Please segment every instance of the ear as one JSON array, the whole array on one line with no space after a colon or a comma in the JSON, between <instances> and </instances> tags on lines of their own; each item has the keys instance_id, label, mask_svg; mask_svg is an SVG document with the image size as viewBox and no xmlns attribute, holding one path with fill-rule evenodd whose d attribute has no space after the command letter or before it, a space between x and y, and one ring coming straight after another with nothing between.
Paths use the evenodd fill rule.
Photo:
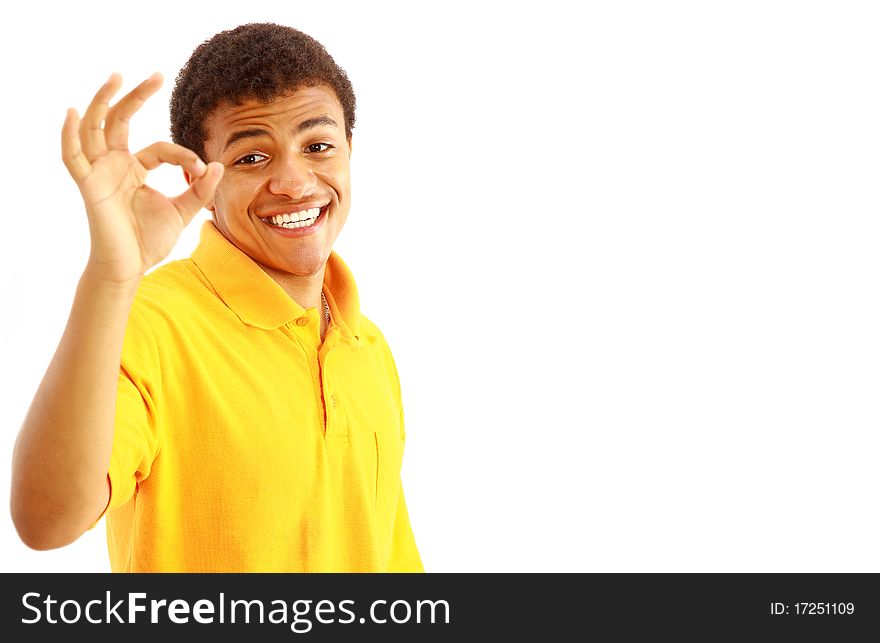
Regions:
<instances>
[{"instance_id":1,"label":"ear","mask_svg":"<svg viewBox=\"0 0 880 643\"><path fill-rule=\"evenodd\" d=\"M193 180L192 176L188 172L184 170L183 172L187 185L191 185ZM203 207L214 213L214 202L213 197L210 202Z\"/></svg>"}]
</instances>

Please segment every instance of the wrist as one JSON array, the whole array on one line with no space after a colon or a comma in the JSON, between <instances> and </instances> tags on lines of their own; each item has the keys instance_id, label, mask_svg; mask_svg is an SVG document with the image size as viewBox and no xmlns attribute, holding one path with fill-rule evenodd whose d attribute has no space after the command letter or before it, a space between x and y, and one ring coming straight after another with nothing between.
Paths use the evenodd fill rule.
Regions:
<instances>
[{"instance_id":1,"label":"wrist","mask_svg":"<svg viewBox=\"0 0 880 643\"><path fill-rule=\"evenodd\" d=\"M89 289L101 290L119 296L123 296L134 297L141 280L144 274L138 274L128 278L120 278L109 275L90 259L80 279L80 284L85 286Z\"/></svg>"}]
</instances>

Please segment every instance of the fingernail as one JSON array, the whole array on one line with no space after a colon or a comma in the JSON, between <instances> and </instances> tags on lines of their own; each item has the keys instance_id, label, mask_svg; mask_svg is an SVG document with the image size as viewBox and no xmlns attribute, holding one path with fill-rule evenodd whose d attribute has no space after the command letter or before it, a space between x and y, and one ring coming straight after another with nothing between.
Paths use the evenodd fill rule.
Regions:
<instances>
[{"instance_id":1,"label":"fingernail","mask_svg":"<svg viewBox=\"0 0 880 643\"><path fill-rule=\"evenodd\" d=\"M204 162L200 159L197 159L196 164L196 169L200 176L201 175L205 173L207 169L207 167Z\"/></svg>"}]
</instances>

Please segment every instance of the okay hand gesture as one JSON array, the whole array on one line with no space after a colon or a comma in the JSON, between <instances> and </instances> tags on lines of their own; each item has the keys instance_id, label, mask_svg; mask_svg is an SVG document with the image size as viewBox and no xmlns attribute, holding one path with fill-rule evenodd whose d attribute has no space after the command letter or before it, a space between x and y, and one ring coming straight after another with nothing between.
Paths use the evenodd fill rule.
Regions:
<instances>
[{"instance_id":1,"label":"okay hand gesture","mask_svg":"<svg viewBox=\"0 0 880 643\"><path fill-rule=\"evenodd\" d=\"M98 91L81 119L75 109L69 109L62 129L62 154L65 165L78 186L85 204L89 222L91 242L89 269L97 278L120 285L135 284L147 270L168 256L185 227L200 209L210 202L223 173L223 166L215 161L207 165L191 150L169 142L157 142L134 154L128 150L129 120L162 84L162 77L156 73L136 87L112 106L108 103L121 87L122 77L114 73ZM189 188L180 195L170 198L145 185L147 173L164 163L180 166L194 178Z\"/></svg>"}]
</instances>

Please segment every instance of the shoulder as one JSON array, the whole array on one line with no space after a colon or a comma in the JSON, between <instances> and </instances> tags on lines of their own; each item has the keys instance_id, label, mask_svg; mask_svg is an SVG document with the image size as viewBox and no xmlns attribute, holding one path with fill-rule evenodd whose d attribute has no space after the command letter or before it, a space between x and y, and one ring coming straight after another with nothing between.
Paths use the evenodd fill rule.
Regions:
<instances>
[{"instance_id":1,"label":"shoulder","mask_svg":"<svg viewBox=\"0 0 880 643\"><path fill-rule=\"evenodd\" d=\"M362 314L360 318L360 323L359 344L362 346L369 346L374 348L386 355L389 359L393 360L391 356L391 350L385 336L376 324L371 320Z\"/></svg>"},{"instance_id":2,"label":"shoulder","mask_svg":"<svg viewBox=\"0 0 880 643\"><path fill-rule=\"evenodd\" d=\"M399 390L399 376L396 364L390 347L379 327L372 321L363 315L361 315L359 345L370 347L376 353L380 355L385 365L385 368L396 382Z\"/></svg>"},{"instance_id":3,"label":"shoulder","mask_svg":"<svg viewBox=\"0 0 880 643\"><path fill-rule=\"evenodd\" d=\"M191 309L197 309L200 300L211 293L210 287L192 260L188 258L170 262L155 269L146 275L139 286L133 305L133 312L149 321L178 317Z\"/></svg>"},{"instance_id":4,"label":"shoulder","mask_svg":"<svg viewBox=\"0 0 880 643\"><path fill-rule=\"evenodd\" d=\"M162 353L161 346L179 341L183 334L181 330L195 323L206 314L207 302L214 295L191 259L183 259L164 264L145 275L139 286L129 314L126 330L126 343L132 346L150 347L152 353Z\"/></svg>"},{"instance_id":5,"label":"shoulder","mask_svg":"<svg viewBox=\"0 0 880 643\"><path fill-rule=\"evenodd\" d=\"M372 343L377 342L386 343L385 337L375 323L361 313L360 320L360 336L361 342L367 341L367 342Z\"/></svg>"}]
</instances>

